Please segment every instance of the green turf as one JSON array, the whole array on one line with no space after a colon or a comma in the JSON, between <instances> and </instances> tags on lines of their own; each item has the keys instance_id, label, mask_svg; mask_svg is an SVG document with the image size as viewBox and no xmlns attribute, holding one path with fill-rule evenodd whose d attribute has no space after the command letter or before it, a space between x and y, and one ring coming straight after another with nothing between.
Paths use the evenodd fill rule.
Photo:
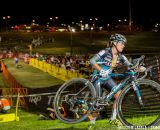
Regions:
<instances>
[{"instance_id":1,"label":"green turf","mask_svg":"<svg viewBox=\"0 0 160 130\"><path fill-rule=\"evenodd\" d=\"M14 60L12 59L5 59L4 62L6 65L8 70L13 76L14 78L15 76L16 81L22 85L23 86L29 88L40 88L49 87L57 85L61 85L64 81L58 79L50 75L46 72L44 72L36 68L24 63L23 61L20 61L19 65L21 66L17 69L14 63Z\"/></svg>"},{"instance_id":2,"label":"green turf","mask_svg":"<svg viewBox=\"0 0 160 130\"><path fill-rule=\"evenodd\" d=\"M124 53L130 54L151 53L160 54L160 44L159 46L160 38L160 34L158 31L157 33L149 31L147 32L114 32L109 32L105 31L93 32L88 31L86 32L76 32L72 34L72 40L70 32L55 32L51 33L47 32L35 33L28 33L16 32L0 33L2 37L2 41L0 44L1 47L7 47L11 48L15 46L16 44L19 48L18 51L29 52L28 44L31 44L33 38L41 37L44 40L42 45L35 48L33 46L33 53L39 52L42 54L46 54L63 55L67 53L65 52L70 52L71 48L71 42L72 44L73 50L73 54L93 54L102 49L106 47L108 43L110 34L115 33L120 33L125 34L126 38L127 38L128 42L125 49L124 48ZM54 38L56 40L52 43L47 41L46 40L50 38Z\"/></svg>"},{"instance_id":3,"label":"green turf","mask_svg":"<svg viewBox=\"0 0 160 130\"><path fill-rule=\"evenodd\" d=\"M68 124L64 123L61 121L57 119L55 120L39 120L39 114L29 113L21 109L18 109L18 116L20 120L19 121L15 121L7 122L0 123L0 130L87 130L87 128L90 122L86 121L80 122L82 123L72 124ZM108 119L104 119L100 120L97 120L96 122L95 129L93 130L126 130L126 128L124 126L118 127L114 125L109 123ZM10 112L9 110L9 113L15 112L14 108L13 110L12 108ZM138 121L144 121L138 119L140 118L134 119ZM160 126L155 126L155 128L160 128ZM146 130L150 130L152 129L148 129Z\"/></svg>"},{"instance_id":4,"label":"green turf","mask_svg":"<svg viewBox=\"0 0 160 130\"><path fill-rule=\"evenodd\" d=\"M19 109L18 111L18 115L20 120L19 121L15 121L7 122L0 123L0 130L87 130L87 128L90 122L86 121L80 122L82 123L72 124L66 124L59 120L58 119L54 120L39 120L39 114L29 113L23 110ZM118 130L118 127L114 125L109 124L107 119L103 120L98 120L96 123L96 125L95 130Z\"/></svg>"}]
</instances>

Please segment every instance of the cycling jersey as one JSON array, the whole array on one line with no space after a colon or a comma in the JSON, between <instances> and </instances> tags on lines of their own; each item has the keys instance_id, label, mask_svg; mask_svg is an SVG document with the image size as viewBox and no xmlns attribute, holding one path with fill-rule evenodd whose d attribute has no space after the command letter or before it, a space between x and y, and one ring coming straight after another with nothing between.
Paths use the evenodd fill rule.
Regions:
<instances>
[{"instance_id":1,"label":"cycling jersey","mask_svg":"<svg viewBox=\"0 0 160 130\"><path fill-rule=\"evenodd\" d=\"M97 63L98 62L104 62L106 63L102 65L109 66L112 64L112 59L113 57L111 48L105 48L107 49L102 50L98 53L93 56L90 60L90 64L93 65ZM130 66L131 64L128 60L123 54L119 53L118 56L116 63L117 64L122 64L126 66Z\"/></svg>"},{"instance_id":2,"label":"cycling jersey","mask_svg":"<svg viewBox=\"0 0 160 130\"><path fill-rule=\"evenodd\" d=\"M103 68L101 69L109 69L109 68L111 65L113 61L112 62L113 58L112 52L111 48L107 48L102 50L101 51L93 56L90 60L90 64L93 65L98 63L96 62L105 62L101 65L99 65ZM123 54L119 53L117 58L116 61L114 61L116 65L121 64L125 65L126 67L130 67L128 66L132 65L128 60ZM117 85L115 81L110 77L102 84L108 91L111 91L112 88ZM98 82L96 81L94 84L95 88L98 94L99 93L100 95L100 90L99 86L100 87ZM95 74L97 73L97 70L96 70L92 73Z\"/></svg>"}]
</instances>

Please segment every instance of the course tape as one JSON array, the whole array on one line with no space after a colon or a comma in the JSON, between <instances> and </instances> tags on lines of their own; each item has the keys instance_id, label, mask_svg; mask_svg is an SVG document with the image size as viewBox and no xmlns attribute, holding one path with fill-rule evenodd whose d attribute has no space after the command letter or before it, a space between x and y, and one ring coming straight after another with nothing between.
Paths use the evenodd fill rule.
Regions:
<instances>
[{"instance_id":1,"label":"course tape","mask_svg":"<svg viewBox=\"0 0 160 130\"><path fill-rule=\"evenodd\" d=\"M42 93L36 94L22 95L6 95L0 96L1 97L11 97L9 98L14 97L27 97L38 96L49 95L54 94L55 96L56 92L53 93Z\"/></svg>"}]
</instances>

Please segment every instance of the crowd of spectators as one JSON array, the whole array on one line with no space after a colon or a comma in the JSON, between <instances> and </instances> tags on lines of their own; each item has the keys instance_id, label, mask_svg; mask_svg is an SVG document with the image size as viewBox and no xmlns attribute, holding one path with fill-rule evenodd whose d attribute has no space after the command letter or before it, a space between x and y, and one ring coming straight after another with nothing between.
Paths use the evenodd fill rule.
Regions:
<instances>
[{"instance_id":1,"label":"crowd of spectators","mask_svg":"<svg viewBox=\"0 0 160 130\"><path fill-rule=\"evenodd\" d=\"M90 75L91 70L89 62L89 57L91 56L85 55L72 55L74 56L66 55L62 56L46 55L40 54L38 53L30 55L29 53L16 53L8 49L9 50L3 49L1 49L0 52L0 59L9 58L13 58L17 57L22 60L26 63L29 64L29 60L30 58L34 58L40 61L43 61L49 64L51 64L55 66L69 70L73 72L77 72L81 74L84 74L88 76Z\"/></svg>"},{"instance_id":2,"label":"crowd of spectators","mask_svg":"<svg viewBox=\"0 0 160 130\"><path fill-rule=\"evenodd\" d=\"M85 55L80 55L68 56L70 55L61 56L45 55L40 54L36 53L35 55L32 55L32 57L37 59L41 61L45 61L46 63L51 64L55 66L69 70L73 72L77 72L83 74L89 75L90 74L90 70L92 69L89 69L90 65L89 64L89 56Z\"/></svg>"}]
</instances>

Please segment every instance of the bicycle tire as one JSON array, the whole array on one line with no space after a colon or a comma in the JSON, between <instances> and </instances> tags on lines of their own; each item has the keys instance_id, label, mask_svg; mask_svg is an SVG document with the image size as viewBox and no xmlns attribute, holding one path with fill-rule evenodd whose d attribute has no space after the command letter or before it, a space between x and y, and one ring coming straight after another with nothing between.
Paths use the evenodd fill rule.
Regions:
<instances>
[{"instance_id":1,"label":"bicycle tire","mask_svg":"<svg viewBox=\"0 0 160 130\"><path fill-rule=\"evenodd\" d=\"M94 87L92 83L88 80L83 78L75 78L68 81L61 86L56 93L54 100L54 107L55 113L57 118L65 123L71 124L78 123L86 119L88 115L92 112L93 108L93 106L95 103L96 92ZM64 116L59 109L59 108L62 104L67 114ZM79 101L83 102L84 103L79 103ZM88 97L87 95L88 93Z\"/></svg>"},{"instance_id":2,"label":"bicycle tire","mask_svg":"<svg viewBox=\"0 0 160 130\"><path fill-rule=\"evenodd\" d=\"M143 104L144 102L144 107L141 107L137 99L136 99L137 97L135 92L131 84L127 85L122 91L118 99L117 112L119 118L123 125L130 129L145 128L150 128L159 124L160 120L160 85L156 82L152 80L147 79L143 79L138 81L140 93L142 98Z\"/></svg>"}]
</instances>

